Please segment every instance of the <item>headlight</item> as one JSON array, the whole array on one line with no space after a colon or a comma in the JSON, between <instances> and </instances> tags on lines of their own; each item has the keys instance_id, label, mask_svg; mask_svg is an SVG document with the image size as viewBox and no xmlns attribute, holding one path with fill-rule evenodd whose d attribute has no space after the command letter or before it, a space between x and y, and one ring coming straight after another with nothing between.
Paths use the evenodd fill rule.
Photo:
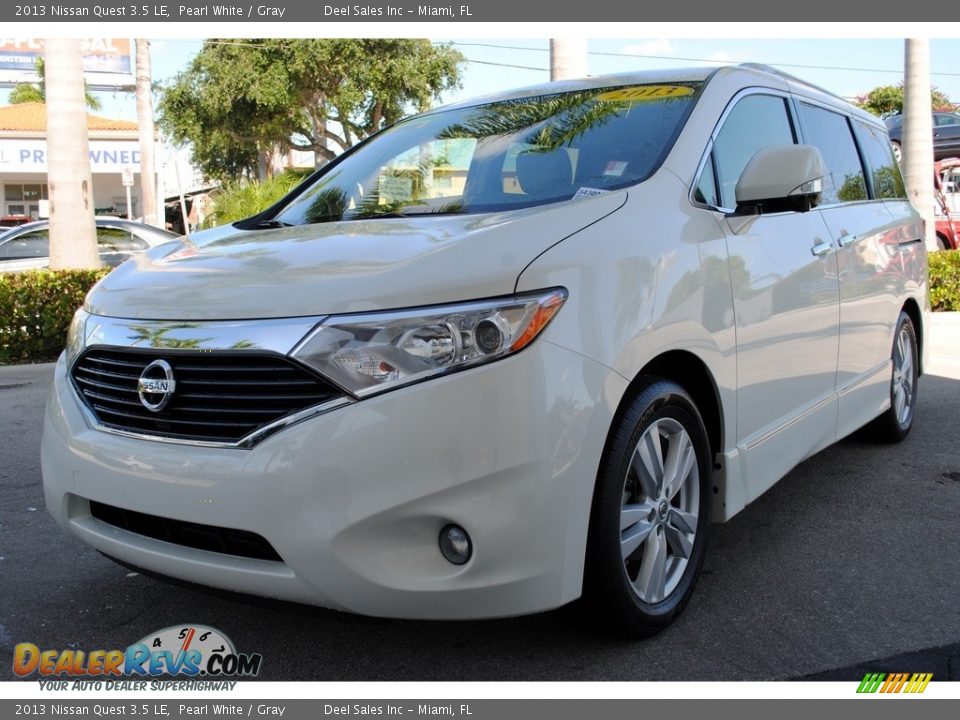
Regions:
<instances>
[{"instance_id":1,"label":"headlight","mask_svg":"<svg viewBox=\"0 0 960 720\"><path fill-rule=\"evenodd\" d=\"M453 305L364 314L331 316L325 320L294 349L292 356L313 368L357 397L363 397L435 376L454 372L502 358L517 352L530 344L549 323L566 300L567 292L562 287L534 293Z\"/></svg>"},{"instance_id":2,"label":"headlight","mask_svg":"<svg viewBox=\"0 0 960 720\"><path fill-rule=\"evenodd\" d=\"M86 339L86 324L89 314L81 308L76 311L68 331L66 342L66 361L68 368L72 365L73 360L81 353L84 348Z\"/></svg>"}]
</instances>

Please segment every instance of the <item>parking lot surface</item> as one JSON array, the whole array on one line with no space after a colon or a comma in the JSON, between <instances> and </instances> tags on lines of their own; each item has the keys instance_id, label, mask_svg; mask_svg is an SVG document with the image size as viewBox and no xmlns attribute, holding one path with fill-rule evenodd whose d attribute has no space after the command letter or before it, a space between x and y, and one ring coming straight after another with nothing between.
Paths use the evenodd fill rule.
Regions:
<instances>
[{"instance_id":1,"label":"parking lot surface","mask_svg":"<svg viewBox=\"0 0 960 720\"><path fill-rule=\"evenodd\" d=\"M852 437L806 461L729 523L715 527L702 578L687 611L671 629L645 642L623 642L589 634L562 611L508 620L450 623L383 620L178 587L128 571L64 534L45 512L38 459L43 405L53 366L0 367L0 680L12 679L13 645L30 641L43 648L122 649L153 631L176 624L197 623L221 629L241 651L263 653L262 680L758 680L808 677L846 679L863 667L902 671L932 671L937 679L960 679L960 412L960 313L934 315L930 364L921 383L917 420L908 441L884 447ZM885 667L890 661L911 666Z\"/></svg>"}]
</instances>

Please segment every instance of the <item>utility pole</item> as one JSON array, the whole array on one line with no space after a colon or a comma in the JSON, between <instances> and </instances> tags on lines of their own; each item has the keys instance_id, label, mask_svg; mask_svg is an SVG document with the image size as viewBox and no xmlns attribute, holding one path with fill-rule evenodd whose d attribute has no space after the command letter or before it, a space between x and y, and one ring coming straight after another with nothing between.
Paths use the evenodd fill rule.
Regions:
<instances>
[{"instance_id":1,"label":"utility pole","mask_svg":"<svg viewBox=\"0 0 960 720\"><path fill-rule=\"evenodd\" d=\"M925 243L928 250L937 250L933 200L934 196L933 177L933 156L929 41L925 39L905 39L903 152L902 162L908 197L923 219L926 227Z\"/></svg>"},{"instance_id":2,"label":"utility pole","mask_svg":"<svg viewBox=\"0 0 960 720\"><path fill-rule=\"evenodd\" d=\"M139 133L140 155L140 181L143 221L147 224L163 227L162 221L158 218L157 211L155 156L155 134L152 99L152 79L149 40L137 38L135 42L136 62L136 73L135 90Z\"/></svg>"},{"instance_id":3,"label":"utility pole","mask_svg":"<svg viewBox=\"0 0 960 720\"><path fill-rule=\"evenodd\" d=\"M87 112L80 39L49 38L45 40L48 181L50 214L50 269L89 268L101 267L94 221L95 206L90 166Z\"/></svg>"},{"instance_id":4,"label":"utility pole","mask_svg":"<svg viewBox=\"0 0 960 720\"><path fill-rule=\"evenodd\" d=\"M587 41L583 39L550 39L550 81L583 77L587 75Z\"/></svg>"}]
</instances>

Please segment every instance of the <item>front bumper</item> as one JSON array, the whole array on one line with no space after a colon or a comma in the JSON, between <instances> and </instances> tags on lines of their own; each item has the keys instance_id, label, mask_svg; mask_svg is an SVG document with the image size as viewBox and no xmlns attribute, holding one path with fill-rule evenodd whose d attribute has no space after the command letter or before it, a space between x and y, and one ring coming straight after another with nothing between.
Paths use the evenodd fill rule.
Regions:
<instances>
[{"instance_id":1,"label":"front bumper","mask_svg":"<svg viewBox=\"0 0 960 720\"><path fill-rule=\"evenodd\" d=\"M592 492L605 439L626 381L603 366L541 339L528 349L503 361L374 397L291 426L248 450L173 445L108 434L89 427L60 358L48 401L42 445L44 488L48 510L72 535L110 556L153 572L210 586L384 617L459 619L518 615L557 607L579 596ZM125 530L97 519L90 513L90 501L170 519L256 533L273 545L283 562L254 559L187 547ZM465 527L473 541L473 558L464 566L451 565L438 550L439 529L451 522Z\"/></svg>"}]
</instances>

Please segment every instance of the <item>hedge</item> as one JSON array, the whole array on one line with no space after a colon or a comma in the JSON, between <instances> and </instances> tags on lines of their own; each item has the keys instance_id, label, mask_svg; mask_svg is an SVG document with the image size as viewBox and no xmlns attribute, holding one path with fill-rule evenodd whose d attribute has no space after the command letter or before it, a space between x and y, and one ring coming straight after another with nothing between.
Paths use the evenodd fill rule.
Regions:
<instances>
[{"instance_id":1,"label":"hedge","mask_svg":"<svg viewBox=\"0 0 960 720\"><path fill-rule=\"evenodd\" d=\"M960 250L948 250L929 253L929 271L931 304L934 310L960 311Z\"/></svg>"},{"instance_id":2,"label":"hedge","mask_svg":"<svg viewBox=\"0 0 960 720\"><path fill-rule=\"evenodd\" d=\"M66 334L75 310L81 306L88 291L110 269L53 271L45 270L0 274L0 365L54 360L64 347ZM931 303L934 310L960 311L960 250L929 253Z\"/></svg>"},{"instance_id":3,"label":"hedge","mask_svg":"<svg viewBox=\"0 0 960 720\"><path fill-rule=\"evenodd\" d=\"M109 268L94 270L74 270L58 271L42 270L0 274L0 364L30 363L54 360L64 348L66 335L74 313L83 303L85 296L94 283L109 272Z\"/></svg>"}]
</instances>

